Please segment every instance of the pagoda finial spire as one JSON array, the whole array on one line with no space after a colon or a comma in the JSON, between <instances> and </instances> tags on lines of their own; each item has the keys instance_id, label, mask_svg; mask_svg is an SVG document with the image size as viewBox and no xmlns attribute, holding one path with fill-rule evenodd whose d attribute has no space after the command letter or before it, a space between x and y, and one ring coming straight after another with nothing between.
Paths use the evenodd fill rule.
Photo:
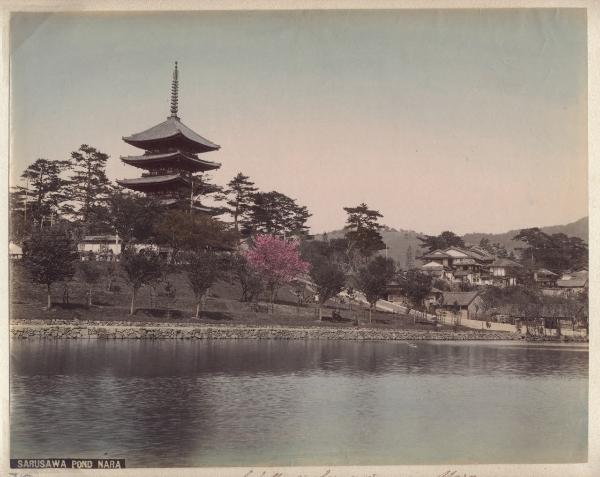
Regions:
<instances>
[{"instance_id":1,"label":"pagoda finial spire","mask_svg":"<svg viewBox=\"0 0 600 477\"><path fill-rule=\"evenodd\" d=\"M171 104L170 108L171 116L177 118L178 108L178 64L175 60L175 65L173 73L172 85L171 90Z\"/></svg>"}]
</instances>

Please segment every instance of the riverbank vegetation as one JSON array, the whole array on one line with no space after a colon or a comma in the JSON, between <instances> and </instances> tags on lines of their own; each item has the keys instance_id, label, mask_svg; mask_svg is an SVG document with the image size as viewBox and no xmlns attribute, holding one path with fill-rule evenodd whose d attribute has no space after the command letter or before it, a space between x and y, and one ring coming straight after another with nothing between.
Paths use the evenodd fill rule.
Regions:
<instances>
[{"instance_id":1,"label":"riverbank vegetation","mask_svg":"<svg viewBox=\"0 0 600 477\"><path fill-rule=\"evenodd\" d=\"M587 293L570 296L544 296L532 278L541 264L556 276L567 267L587 265L587 246L582 240L557 234L548 235L536 229L523 229L516 237L529 246L520 262L499 245L481 242L478 248L488 253L491 262L508 270L502 279L511 286L479 285L480 261L464 258L461 267L448 268L453 256L447 255L444 264L431 261L429 270L414 263L421 253L431 258L447 249L467 247L462 238L450 231L420 237L422 251L406 250L411 269L402 268L389 256L381 233L383 214L364 203L346 208L347 220L342 236L313 238L306 223L311 215L307 208L279 191L260 191L246 174L239 173L223 187L216 185L206 175L195 177L191 197L170 208L158 197L128 192L106 179L105 168L108 156L85 143L65 161L37 160L22 173L26 186L17 186L11 193L11 239L22 246L22 258L11 262L11 317L21 319L43 319L58 315L67 319L109 319L199 321L231 323L299 325L327 323L339 326L382 326L427 329L445 327L436 316L438 305L453 314L452 327L459 329L461 313L488 321L504 314L532 324L542 320L542 327L555 326L566 318L582 327L587 321ZM116 234L119 249L88 251L79 247L89 234ZM467 311L469 304L439 302L440 294L476 291L483 303L473 312ZM391 312L382 313L381 300L399 292L401 305L386 305ZM196 206L201 198L210 198L216 204L212 207Z\"/></svg>"}]
</instances>

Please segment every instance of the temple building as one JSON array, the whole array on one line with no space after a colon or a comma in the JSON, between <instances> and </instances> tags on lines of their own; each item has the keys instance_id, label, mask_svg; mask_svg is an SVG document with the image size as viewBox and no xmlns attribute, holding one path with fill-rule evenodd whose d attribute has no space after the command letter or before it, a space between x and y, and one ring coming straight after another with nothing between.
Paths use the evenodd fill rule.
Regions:
<instances>
[{"instance_id":1,"label":"temple building","mask_svg":"<svg viewBox=\"0 0 600 477\"><path fill-rule=\"evenodd\" d=\"M214 209L203 206L198 201L199 196L210 191L211 186L202 181L202 173L220 168L221 164L201 159L198 154L219 150L220 146L204 138L182 123L178 115L178 67L175 61L171 92L170 116L164 121L144 131L121 138L127 143L144 151L143 155L121 156L123 163L145 170L139 178L118 180L117 183L123 187L156 197L163 206L191 209L209 213L219 213Z\"/></svg>"}]
</instances>

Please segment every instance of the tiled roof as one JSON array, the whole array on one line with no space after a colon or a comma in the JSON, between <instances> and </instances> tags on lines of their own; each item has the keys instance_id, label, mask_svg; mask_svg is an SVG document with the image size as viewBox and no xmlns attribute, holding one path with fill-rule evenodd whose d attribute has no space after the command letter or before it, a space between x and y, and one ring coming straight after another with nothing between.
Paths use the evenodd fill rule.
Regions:
<instances>
[{"instance_id":1,"label":"tiled roof","mask_svg":"<svg viewBox=\"0 0 600 477\"><path fill-rule=\"evenodd\" d=\"M469 252L474 253L478 255L483 259L494 259L494 255L490 253L486 250L478 246L473 246L468 249Z\"/></svg>"},{"instance_id":2,"label":"tiled roof","mask_svg":"<svg viewBox=\"0 0 600 477\"><path fill-rule=\"evenodd\" d=\"M589 275L589 272L586 270L582 270L575 272L569 274L573 277L582 279L586 278L587 279Z\"/></svg>"},{"instance_id":3,"label":"tiled roof","mask_svg":"<svg viewBox=\"0 0 600 477\"><path fill-rule=\"evenodd\" d=\"M139 145L136 143L143 143L169 139L178 136L182 136L198 146L199 152L203 152L220 149L220 146L201 136L185 125L176 117L169 117L168 119L159 124L139 133L133 134L127 137L123 137L124 142L134 145Z\"/></svg>"},{"instance_id":4,"label":"tiled roof","mask_svg":"<svg viewBox=\"0 0 600 477\"><path fill-rule=\"evenodd\" d=\"M443 304L447 306L452 306L456 302L460 306L467 306L478 296L479 292L477 291L471 291L469 292L443 292Z\"/></svg>"},{"instance_id":5,"label":"tiled roof","mask_svg":"<svg viewBox=\"0 0 600 477\"><path fill-rule=\"evenodd\" d=\"M431 252L429 252L421 256L423 257L420 258L450 258L450 256L443 251L438 249Z\"/></svg>"},{"instance_id":6,"label":"tiled roof","mask_svg":"<svg viewBox=\"0 0 600 477\"><path fill-rule=\"evenodd\" d=\"M428 269L443 269L444 267L443 265L432 261L422 266L421 268Z\"/></svg>"},{"instance_id":7,"label":"tiled roof","mask_svg":"<svg viewBox=\"0 0 600 477\"><path fill-rule=\"evenodd\" d=\"M537 274L545 275L550 276L558 276L557 274L547 269L543 268L537 270Z\"/></svg>"},{"instance_id":8,"label":"tiled roof","mask_svg":"<svg viewBox=\"0 0 600 477\"><path fill-rule=\"evenodd\" d=\"M460 247L452 246L454 247L449 247L444 250L443 252L453 258L461 258L461 256L470 256L469 252L466 250Z\"/></svg>"},{"instance_id":9,"label":"tiled roof","mask_svg":"<svg viewBox=\"0 0 600 477\"><path fill-rule=\"evenodd\" d=\"M456 260L458 261L454 262L456 266L467 265L478 265L476 261L472 258L469 258L465 259L458 259Z\"/></svg>"},{"instance_id":10,"label":"tiled roof","mask_svg":"<svg viewBox=\"0 0 600 477\"><path fill-rule=\"evenodd\" d=\"M177 174L170 174L172 175L151 176L147 176L138 178L117 180L118 183L122 185L149 184L157 184L180 180L184 181L189 182L186 178Z\"/></svg>"},{"instance_id":11,"label":"tiled roof","mask_svg":"<svg viewBox=\"0 0 600 477\"><path fill-rule=\"evenodd\" d=\"M490 265L490 267L503 267L508 268L513 267L518 268L522 268L522 265L517 262L507 258L496 258Z\"/></svg>"},{"instance_id":12,"label":"tiled roof","mask_svg":"<svg viewBox=\"0 0 600 477\"><path fill-rule=\"evenodd\" d=\"M585 287L587 284L588 280L586 279L572 278L574 279L564 280L558 280L557 282L557 286L561 288L578 288Z\"/></svg>"},{"instance_id":13,"label":"tiled roof","mask_svg":"<svg viewBox=\"0 0 600 477\"><path fill-rule=\"evenodd\" d=\"M162 162L174 159L185 159L200 169L204 170L217 169L222 165L220 163L204 160L181 151L177 150L178 151L158 154L147 154L136 156L122 156L121 160L126 163L136 166L146 167L146 166L156 162Z\"/></svg>"}]
</instances>

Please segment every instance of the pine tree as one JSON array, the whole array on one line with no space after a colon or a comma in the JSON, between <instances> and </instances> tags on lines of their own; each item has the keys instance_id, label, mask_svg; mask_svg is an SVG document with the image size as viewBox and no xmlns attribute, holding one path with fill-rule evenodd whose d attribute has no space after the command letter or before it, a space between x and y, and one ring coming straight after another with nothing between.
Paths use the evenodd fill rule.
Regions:
<instances>
[{"instance_id":1,"label":"pine tree","mask_svg":"<svg viewBox=\"0 0 600 477\"><path fill-rule=\"evenodd\" d=\"M15 187L14 205L19 207L23 212L24 221L41 227L56 214L60 205L67 199L67 181L61 177L62 173L69 169L69 161L56 161L40 158L27 167L21 176L26 182L26 186L19 186Z\"/></svg>"},{"instance_id":2,"label":"pine tree","mask_svg":"<svg viewBox=\"0 0 600 477\"><path fill-rule=\"evenodd\" d=\"M383 227L378 223L378 219L383 217L381 213L375 210L369 209L365 202L356 207L343 207L348 215L345 236L353 247L365 258L370 257L373 253L386 248L379 230Z\"/></svg>"},{"instance_id":3,"label":"pine tree","mask_svg":"<svg viewBox=\"0 0 600 477\"><path fill-rule=\"evenodd\" d=\"M307 237L308 229L306 222L311 215L305 206L299 206L295 200L281 193L274 191L265 193L261 192L253 194L253 201L248 210L247 216L243 219L242 224L243 232L247 234L255 234L260 233L288 237L292 236L301 237Z\"/></svg>"},{"instance_id":4,"label":"pine tree","mask_svg":"<svg viewBox=\"0 0 600 477\"><path fill-rule=\"evenodd\" d=\"M106 163L109 156L86 144L82 144L78 150L71 153L71 161L73 172L70 178L69 191L69 198L76 204L69 204L64 210L85 226L89 230L98 230L107 228L108 221L107 204L112 186L106 175Z\"/></svg>"},{"instance_id":5,"label":"pine tree","mask_svg":"<svg viewBox=\"0 0 600 477\"><path fill-rule=\"evenodd\" d=\"M421 247L426 249L429 252L431 252L438 249L442 250L452 246L459 247L464 247L465 245L463 239L454 233L450 231L445 231L437 236L423 235L425 236L417 238L422 242Z\"/></svg>"},{"instance_id":6,"label":"pine tree","mask_svg":"<svg viewBox=\"0 0 600 477\"><path fill-rule=\"evenodd\" d=\"M228 211L232 216L234 220L234 227L236 231L239 231L239 222L248 212L253 201L253 194L258 190L248 176L245 175L240 172L227 184L227 188L224 192L224 199L229 207Z\"/></svg>"}]
</instances>

